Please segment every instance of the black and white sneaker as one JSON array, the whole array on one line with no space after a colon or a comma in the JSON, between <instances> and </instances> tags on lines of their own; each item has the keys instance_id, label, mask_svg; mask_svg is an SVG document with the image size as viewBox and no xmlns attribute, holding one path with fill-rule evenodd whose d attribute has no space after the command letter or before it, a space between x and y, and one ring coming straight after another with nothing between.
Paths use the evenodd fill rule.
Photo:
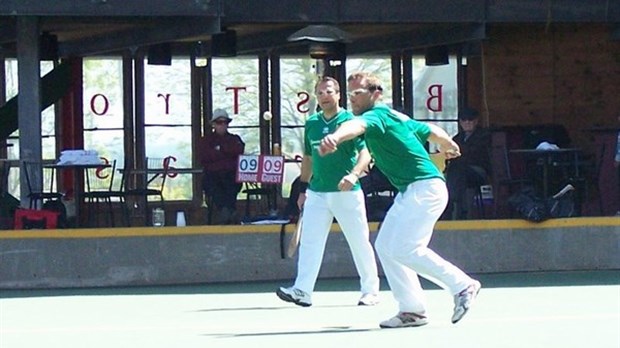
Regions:
<instances>
[{"instance_id":1,"label":"black and white sneaker","mask_svg":"<svg viewBox=\"0 0 620 348\"><path fill-rule=\"evenodd\" d=\"M293 303L299 306L308 307L312 305L311 296L307 293L299 289L292 287L288 288L280 287L276 292L277 296L284 301Z\"/></svg>"}]
</instances>

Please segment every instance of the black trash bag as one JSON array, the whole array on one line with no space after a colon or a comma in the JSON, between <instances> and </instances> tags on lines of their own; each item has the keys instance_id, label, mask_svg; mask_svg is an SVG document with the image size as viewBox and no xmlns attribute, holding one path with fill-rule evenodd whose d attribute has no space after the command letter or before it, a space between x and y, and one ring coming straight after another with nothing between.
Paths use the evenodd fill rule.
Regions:
<instances>
[{"instance_id":1,"label":"black trash bag","mask_svg":"<svg viewBox=\"0 0 620 348\"><path fill-rule=\"evenodd\" d=\"M535 194L533 187L525 187L509 197L508 202L516 211L519 215L526 220L534 222L541 222L550 218L548 206L546 202Z\"/></svg>"}]
</instances>

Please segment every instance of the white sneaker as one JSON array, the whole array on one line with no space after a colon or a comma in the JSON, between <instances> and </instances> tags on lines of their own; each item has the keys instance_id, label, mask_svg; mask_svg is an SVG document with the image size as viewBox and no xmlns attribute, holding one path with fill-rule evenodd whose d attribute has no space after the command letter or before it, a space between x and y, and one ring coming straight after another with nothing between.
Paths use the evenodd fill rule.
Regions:
<instances>
[{"instance_id":1,"label":"white sneaker","mask_svg":"<svg viewBox=\"0 0 620 348\"><path fill-rule=\"evenodd\" d=\"M284 301L293 303L300 306L304 307L308 307L312 305L311 300L311 296L307 293L299 289L293 287L287 288L280 287L276 292L277 296Z\"/></svg>"},{"instance_id":2,"label":"white sneaker","mask_svg":"<svg viewBox=\"0 0 620 348\"><path fill-rule=\"evenodd\" d=\"M380 328L392 328L415 327L422 326L428 324L428 320L425 316L414 313L404 312L399 312L397 315L391 318L380 323Z\"/></svg>"},{"instance_id":3,"label":"white sneaker","mask_svg":"<svg viewBox=\"0 0 620 348\"><path fill-rule=\"evenodd\" d=\"M454 324L461 320L463 316L467 313L471 306L474 300L477 296L481 288L481 284L479 281L475 281L460 292L454 296L454 301L455 305L453 315L451 320L453 324Z\"/></svg>"},{"instance_id":4,"label":"white sneaker","mask_svg":"<svg viewBox=\"0 0 620 348\"><path fill-rule=\"evenodd\" d=\"M371 293L367 293L362 295L358 302L359 307L360 306L372 306L376 305L380 302L378 297L377 294Z\"/></svg>"}]
</instances>

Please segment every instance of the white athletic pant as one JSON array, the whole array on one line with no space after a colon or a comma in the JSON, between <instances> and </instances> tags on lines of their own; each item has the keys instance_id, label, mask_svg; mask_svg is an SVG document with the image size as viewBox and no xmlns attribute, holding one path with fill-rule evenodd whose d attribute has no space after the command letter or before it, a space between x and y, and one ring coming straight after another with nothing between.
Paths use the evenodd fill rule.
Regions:
<instances>
[{"instance_id":1,"label":"white athletic pant","mask_svg":"<svg viewBox=\"0 0 620 348\"><path fill-rule=\"evenodd\" d=\"M379 281L376 261L374 251L369 240L369 231L364 200L363 190L335 192L315 192L308 190L304 205L302 229L299 250L297 275L294 286L309 294L313 292L322 261L327 239L334 217L338 222L349 245L357 271L360 277L361 292L378 294L379 290Z\"/></svg>"},{"instance_id":2,"label":"white athletic pant","mask_svg":"<svg viewBox=\"0 0 620 348\"><path fill-rule=\"evenodd\" d=\"M428 248L435 224L445 208L448 200L448 193L444 181L440 179L429 179L415 182L409 185L406 191L397 195L382 224L375 243L375 247L393 295L398 304L400 312L413 312L419 314L425 314L425 301L418 274L436 283L449 291L454 295L458 293L473 282L471 278L458 268Z\"/></svg>"}]
</instances>

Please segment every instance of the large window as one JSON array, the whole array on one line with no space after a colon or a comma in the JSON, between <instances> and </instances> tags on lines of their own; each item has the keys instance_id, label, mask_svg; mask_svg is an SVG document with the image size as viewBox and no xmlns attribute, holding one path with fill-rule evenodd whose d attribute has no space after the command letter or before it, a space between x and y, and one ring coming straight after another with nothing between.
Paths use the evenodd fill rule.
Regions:
<instances>
[{"instance_id":1,"label":"large window","mask_svg":"<svg viewBox=\"0 0 620 348\"><path fill-rule=\"evenodd\" d=\"M177 168L192 168L191 103L190 62L188 58L173 58L170 66L145 64L145 149L146 157L153 158L162 158L171 157L170 166ZM192 196L192 174L179 174L167 179L164 195L167 200L190 200Z\"/></svg>"},{"instance_id":2,"label":"large window","mask_svg":"<svg viewBox=\"0 0 620 348\"><path fill-rule=\"evenodd\" d=\"M124 163L123 132L123 118L122 65L122 59L85 59L83 63L83 103L84 149L97 151L100 156L110 161L117 160L117 168L122 168ZM119 187L121 176L115 175L115 187Z\"/></svg>"},{"instance_id":3,"label":"large window","mask_svg":"<svg viewBox=\"0 0 620 348\"><path fill-rule=\"evenodd\" d=\"M191 124L191 72L189 58L174 58L170 66L145 65L145 150L148 157L174 157L171 165L177 168L191 168L192 148L192 127L201 127ZM98 151L101 156L111 160L116 159L119 167L124 164L123 138L123 68L121 58L93 58L84 60L84 148ZM233 119L230 131L240 135L246 144L246 154L259 154L259 148L259 83L258 58L220 59L211 59L213 108L224 108ZM280 60L281 92L282 152L287 160L283 190L284 197L288 195L290 184L299 174L299 164L293 160L303 154L303 126L308 116L316 111L316 102L313 90L318 74L318 60L304 57L285 57ZM452 135L457 131L458 94L456 74L457 62L453 56L449 65L438 67L426 67L422 57L413 57L414 119L436 122ZM353 57L344 62L347 75L354 71L371 71L381 78L385 90L383 102L392 106L392 83L391 62L389 57ZM42 138L44 159L56 159L55 119L54 108L50 107L42 113ZM192 174L180 174L170 180L165 195L168 200L192 200ZM17 62L13 58L6 61L7 100L17 95ZM8 140L15 146L8 149L8 159L19 159L18 132ZM10 192L19 193L18 171L11 172ZM43 62L42 74L49 72L53 67L50 62Z\"/></svg>"},{"instance_id":4,"label":"large window","mask_svg":"<svg viewBox=\"0 0 620 348\"><path fill-rule=\"evenodd\" d=\"M44 110L41 114L41 128L42 158L45 160L56 160L55 113L53 105ZM5 61L6 99L7 101L18 96L18 64L16 59L8 59ZM19 167L17 164L10 172L8 183L8 192L15 197L20 197L20 180ZM19 161L20 156L19 135L19 131L16 131L10 135L8 141L12 146L7 149L7 159ZM53 69L53 63L49 61L42 61L40 67L42 77Z\"/></svg>"},{"instance_id":5,"label":"large window","mask_svg":"<svg viewBox=\"0 0 620 348\"><path fill-rule=\"evenodd\" d=\"M52 160L56 158L55 120L55 111L53 105L44 110L41 114L42 158ZM7 91L6 95L7 101L17 96L18 92L18 65L16 59L8 59L6 62L6 71ZM19 158L19 143L17 139L19 138L19 131L15 131L9 138L9 143L15 144L9 153L9 158L15 159ZM40 68L42 77L53 69L53 63L49 61L42 61Z\"/></svg>"},{"instance_id":6,"label":"large window","mask_svg":"<svg viewBox=\"0 0 620 348\"><path fill-rule=\"evenodd\" d=\"M458 131L458 121L457 121L458 109L457 57L450 57L449 61L449 65L439 66L425 66L425 61L424 57L414 57L412 62L413 68L413 89L414 110L413 115L415 119L423 121L431 121L444 129L453 137ZM431 144L430 152L435 152L436 148Z\"/></svg>"},{"instance_id":7,"label":"large window","mask_svg":"<svg viewBox=\"0 0 620 348\"><path fill-rule=\"evenodd\" d=\"M281 88L281 137L282 141L281 148L286 161L282 191L284 197L289 196L291 183L300 174L300 165L295 159L303 155L303 147L304 125L308 116L316 112L317 105L314 93L314 86L317 80L317 61L310 58L282 58L280 64Z\"/></svg>"},{"instance_id":8,"label":"large window","mask_svg":"<svg viewBox=\"0 0 620 348\"><path fill-rule=\"evenodd\" d=\"M260 153L259 137L260 133L259 126L259 92L258 59L254 58L219 59L215 57L212 61L213 90L213 109L221 108L225 110L233 120L230 124L229 132L239 135L246 144L245 149L245 154L256 154Z\"/></svg>"}]
</instances>

